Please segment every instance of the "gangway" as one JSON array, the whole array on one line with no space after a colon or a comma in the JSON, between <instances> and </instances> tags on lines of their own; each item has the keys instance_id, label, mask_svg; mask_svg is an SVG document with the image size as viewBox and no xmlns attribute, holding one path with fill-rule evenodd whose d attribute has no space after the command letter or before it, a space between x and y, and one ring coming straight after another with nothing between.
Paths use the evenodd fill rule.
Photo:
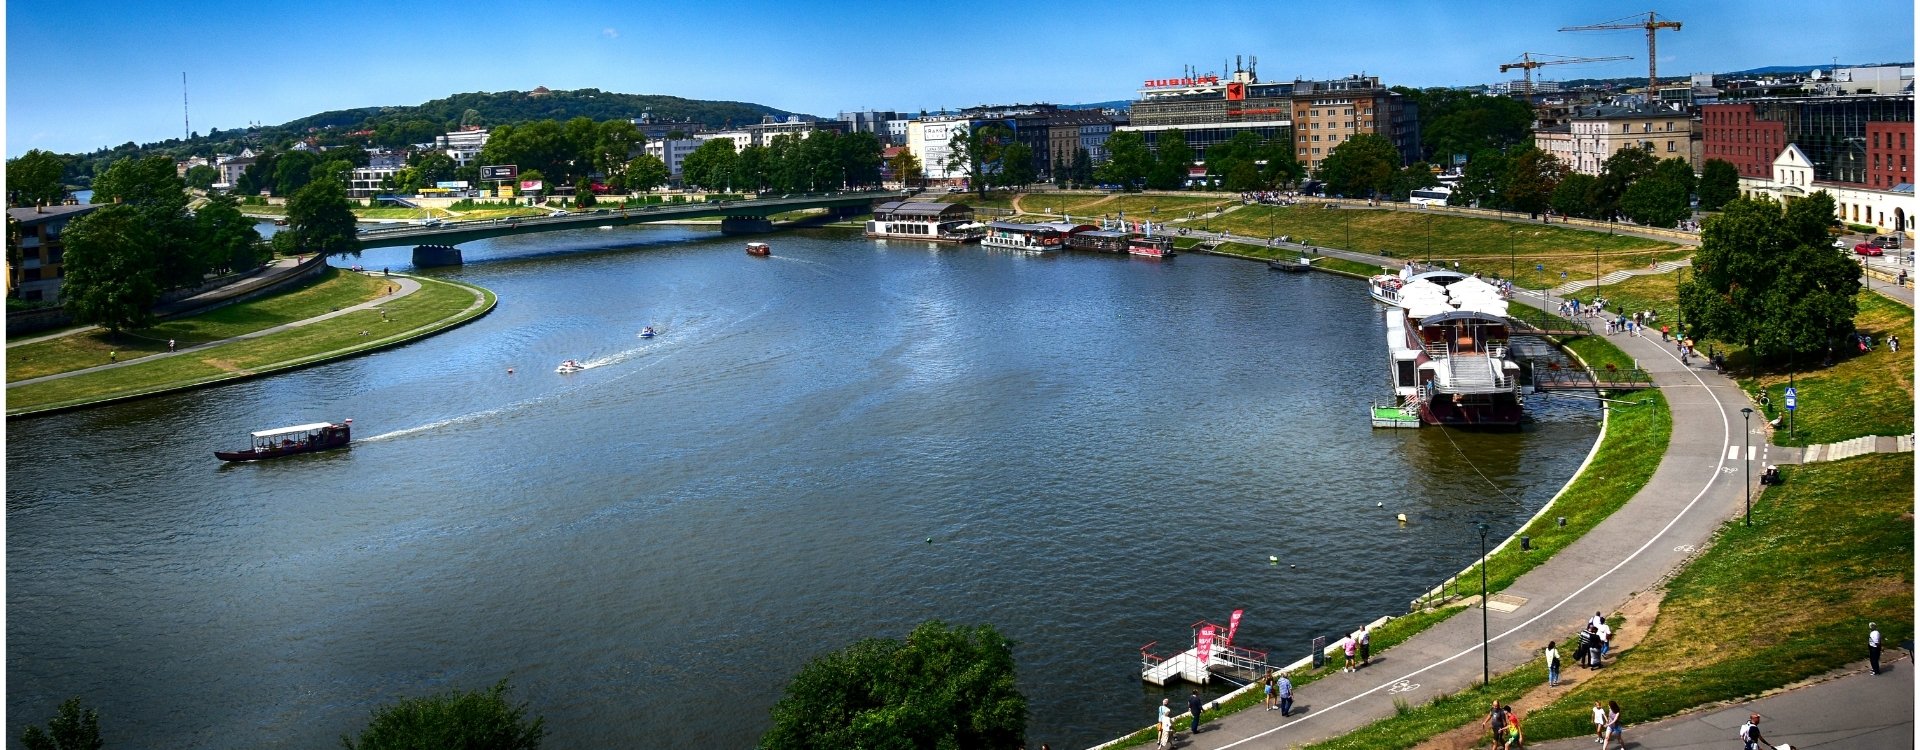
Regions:
<instances>
[{"instance_id":1,"label":"gangway","mask_svg":"<svg viewBox=\"0 0 1920 750\"><path fill-rule=\"evenodd\" d=\"M1162 687L1176 679L1205 686L1215 677L1243 685L1270 673L1269 651L1233 645L1230 639L1237 629L1240 611L1235 611L1230 627L1222 627L1205 620L1197 621L1191 626L1192 646L1181 653L1164 657L1153 652L1157 641L1140 646L1142 680Z\"/></svg>"}]
</instances>

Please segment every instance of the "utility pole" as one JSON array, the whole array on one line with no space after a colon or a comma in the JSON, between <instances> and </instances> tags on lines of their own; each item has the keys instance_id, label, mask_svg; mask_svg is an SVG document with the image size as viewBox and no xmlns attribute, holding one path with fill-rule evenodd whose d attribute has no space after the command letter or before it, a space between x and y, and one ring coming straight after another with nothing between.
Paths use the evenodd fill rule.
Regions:
<instances>
[{"instance_id":1,"label":"utility pole","mask_svg":"<svg viewBox=\"0 0 1920 750\"><path fill-rule=\"evenodd\" d=\"M188 106L187 89L187 79L186 72L182 71L183 118L183 141L191 138L190 117Z\"/></svg>"}]
</instances>

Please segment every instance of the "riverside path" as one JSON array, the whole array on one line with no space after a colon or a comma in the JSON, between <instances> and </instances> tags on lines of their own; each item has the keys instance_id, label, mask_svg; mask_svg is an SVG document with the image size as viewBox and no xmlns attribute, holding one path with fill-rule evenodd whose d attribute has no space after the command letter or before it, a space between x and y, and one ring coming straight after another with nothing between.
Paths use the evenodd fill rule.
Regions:
<instances>
[{"instance_id":1,"label":"riverside path","mask_svg":"<svg viewBox=\"0 0 1920 750\"><path fill-rule=\"evenodd\" d=\"M1669 447L1645 487L1598 527L1499 593L1524 601L1511 612L1488 610L1487 654L1496 675L1530 661L1549 640L1562 640L1596 611L1615 612L1636 592L1650 589L1693 556L1725 521L1742 511L1744 477L1757 481L1767 439L1764 422L1743 423L1741 409L1749 402L1733 381L1710 370L1686 365L1656 337L1612 337L1613 342L1641 364L1667 399L1674 424ZM1285 718L1260 710L1243 711L1209 724L1182 745L1191 748L1285 748L1334 737L1395 714L1395 700L1415 704L1476 685L1481 679L1481 619L1470 612L1451 618L1374 657L1374 665L1360 672L1329 674L1296 693L1296 715ZM1516 294L1515 301L1552 311L1560 299L1544 293ZM1321 253L1374 264L1379 258L1322 249Z\"/></svg>"}]
</instances>

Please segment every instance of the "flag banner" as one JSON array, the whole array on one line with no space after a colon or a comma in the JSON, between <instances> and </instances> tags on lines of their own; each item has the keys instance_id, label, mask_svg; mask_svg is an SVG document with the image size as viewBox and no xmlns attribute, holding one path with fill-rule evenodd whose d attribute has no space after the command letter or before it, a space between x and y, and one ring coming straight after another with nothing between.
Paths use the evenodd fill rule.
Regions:
<instances>
[{"instance_id":1,"label":"flag banner","mask_svg":"<svg viewBox=\"0 0 1920 750\"><path fill-rule=\"evenodd\" d=\"M1230 618L1229 631L1225 643L1230 646L1232 643L1243 614L1244 609L1235 609Z\"/></svg>"},{"instance_id":2,"label":"flag banner","mask_svg":"<svg viewBox=\"0 0 1920 750\"><path fill-rule=\"evenodd\" d=\"M1198 636L1197 655L1202 667L1208 664L1215 636L1215 626L1210 624L1202 627Z\"/></svg>"}]
</instances>

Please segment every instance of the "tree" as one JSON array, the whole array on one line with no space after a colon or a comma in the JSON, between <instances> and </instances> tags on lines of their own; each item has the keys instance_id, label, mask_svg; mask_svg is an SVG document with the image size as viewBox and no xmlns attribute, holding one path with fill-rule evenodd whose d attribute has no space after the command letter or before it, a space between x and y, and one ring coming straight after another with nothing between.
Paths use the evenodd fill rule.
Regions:
<instances>
[{"instance_id":1,"label":"tree","mask_svg":"<svg viewBox=\"0 0 1920 750\"><path fill-rule=\"evenodd\" d=\"M916 178L921 177L921 165L919 160L910 150L902 149L889 160L889 170L901 183L903 187L912 185Z\"/></svg>"},{"instance_id":2,"label":"tree","mask_svg":"<svg viewBox=\"0 0 1920 750\"><path fill-rule=\"evenodd\" d=\"M1095 169L1095 177L1103 182L1120 185L1129 190L1137 189L1139 182L1145 179L1153 166L1153 155L1147 146L1143 135L1136 131L1114 132L1107 140L1109 159Z\"/></svg>"},{"instance_id":3,"label":"tree","mask_svg":"<svg viewBox=\"0 0 1920 750\"><path fill-rule=\"evenodd\" d=\"M574 198L573 205L577 208L590 208L595 205L596 199L592 187L592 181L590 177L583 176L576 179L574 183Z\"/></svg>"},{"instance_id":4,"label":"tree","mask_svg":"<svg viewBox=\"0 0 1920 750\"><path fill-rule=\"evenodd\" d=\"M646 137L633 123L626 119L616 119L599 123L594 144L594 158L593 165L610 178L620 176L623 168L634 156L634 152L645 145Z\"/></svg>"},{"instance_id":5,"label":"tree","mask_svg":"<svg viewBox=\"0 0 1920 750\"><path fill-rule=\"evenodd\" d=\"M1037 175L1034 166L1031 146L1016 142L1007 145L1001 152L1001 167L996 176L996 181L1001 185L1016 189L1021 189L1037 180Z\"/></svg>"},{"instance_id":6,"label":"tree","mask_svg":"<svg viewBox=\"0 0 1920 750\"><path fill-rule=\"evenodd\" d=\"M57 154L33 148L19 157L7 160L6 167L7 200L10 206L50 205L61 203L66 193L63 183L65 163Z\"/></svg>"},{"instance_id":7,"label":"tree","mask_svg":"<svg viewBox=\"0 0 1920 750\"><path fill-rule=\"evenodd\" d=\"M990 177L997 170L1000 151L1005 145L1015 141L1014 133L1005 126L997 124L987 124L955 133L949 141L949 153L946 165L948 171L962 173L966 176L980 198L984 200Z\"/></svg>"},{"instance_id":8,"label":"tree","mask_svg":"<svg viewBox=\"0 0 1920 750\"><path fill-rule=\"evenodd\" d=\"M48 721L47 729L43 731L39 725L29 725L24 732L21 741L27 750L101 750L105 743L100 735L98 710L82 709L80 699L76 697L65 701L59 706L57 715Z\"/></svg>"},{"instance_id":9,"label":"tree","mask_svg":"<svg viewBox=\"0 0 1920 750\"><path fill-rule=\"evenodd\" d=\"M1739 175L1736 166L1729 162L1718 159L1710 159L1705 162L1697 187L1700 209L1704 211L1717 211L1728 202L1740 196Z\"/></svg>"},{"instance_id":10,"label":"tree","mask_svg":"<svg viewBox=\"0 0 1920 750\"><path fill-rule=\"evenodd\" d=\"M62 289L63 305L75 321L100 325L113 332L145 327L152 319L150 308L159 298L161 287L157 280L162 239L150 230L143 212L131 204L106 205L72 221L63 234L65 249Z\"/></svg>"},{"instance_id":11,"label":"tree","mask_svg":"<svg viewBox=\"0 0 1920 750\"><path fill-rule=\"evenodd\" d=\"M1690 197L1695 179L1688 163L1684 159L1674 158L1659 161L1649 173L1633 183L1620 198L1620 209L1627 217L1640 224L1668 228L1674 227L1690 213Z\"/></svg>"},{"instance_id":12,"label":"tree","mask_svg":"<svg viewBox=\"0 0 1920 750\"><path fill-rule=\"evenodd\" d=\"M1457 189L1450 194L1448 205L1477 206L1483 208L1506 208L1501 202L1503 181L1511 171L1510 160L1504 153L1489 148L1475 154L1467 164Z\"/></svg>"},{"instance_id":13,"label":"tree","mask_svg":"<svg viewBox=\"0 0 1920 750\"><path fill-rule=\"evenodd\" d=\"M733 141L726 138L715 138L704 142L686 157L682 166L682 180L687 184L711 190L728 188L737 159Z\"/></svg>"},{"instance_id":14,"label":"tree","mask_svg":"<svg viewBox=\"0 0 1920 750\"><path fill-rule=\"evenodd\" d=\"M1565 176L1556 187L1550 200L1550 204L1554 211L1562 215L1584 218L1596 218L1595 193L1598 189L1598 178L1584 173L1573 173Z\"/></svg>"},{"instance_id":15,"label":"tree","mask_svg":"<svg viewBox=\"0 0 1920 750\"><path fill-rule=\"evenodd\" d=\"M733 181L736 190L758 191L765 190L769 187L769 150L764 146L751 145L740 150L737 156Z\"/></svg>"},{"instance_id":16,"label":"tree","mask_svg":"<svg viewBox=\"0 0 1920 750\"><path fill-rule=\"evenodd\" d=\"M1598 186L1594 195L1598 218L1611 218L1621 211L1620 202L1630 185L1652 172L1657 160L1647 150L1639 148L1622 148L1607 159L1603 164Z\"/></svg>"},{"instance_id":17,"label":"tree","mask_svg":"<svg viewBox=\"0 0 1920 750\"><path fill-rule=\"evenodd\" d=\"M1524 142L1529 135L1535 113L1526 104L1507 97L1488 97L1454 89L1435 88L1420 90L1395 86L1394 91L1401 94L1417 108L1421 123L1421 140L1426 158L1445 164L1454 163L1454 157L1472 155L1486 149L1501 150Z\"/></svg>"},{"instance_id":18,"label":"tree","mask_svg":"<svg viewBox=\"0 0 1920 750\"><path fill-rule=\"evenodd\" d=\"M1679 302L1694 336L1744 343L1757 360L1830 351L1833 343L1853 330L1853 318L1857 314L1858 266L1827 246L1826 225L1832 220L1833 200L1823 190L1784 209L1768 198L1737 198L1724 205L1722 212L1706 221L1699 252L1695 254L1692 278L1679 286Z\"/></svg>"},{"instance_id":19,"label":"tree","mask_svg":"<svg viewBox=\"0 0 1920 750\"><path fill-rule=\"evenodd\" d=\"M629 190L649 192L665 184L670 177L669 168L660 158L649 154L642 154L629 161L624 170L624 187Z\"/></svg>"},{"instance_id":20,"label":"tree","mask_svg":"<svg viewBox=\"0 0 1920 750\"><path fill-rule=\"evenodd\" d=\"M139 214L141 223L140 242L151 254L156 273L154 280L162 289L198 284L206 270L190 246L192 228L187 209L188 201L184 183L178 176L171 159L163 156L152 156L140 159L123 159L116 162L94 180L93 203L118 203L133 209Z\"/></svg>"},{"instance_id":21,"label":"tree","mask_svg":"<svg viewBox=\"0 0 1920 750\"><path fill-rule=\"evenodd\" d=\"M184 176L186 185L191 188L202 190L208 190L219 180L219 171L210 166L202 164L189 168Z\"/></svg>"},{"instance_id":22,"label":"tree","mask_svg":"<svg viewBox=\"0 0 1920 750\"><path fill-rule=\"evenodd\" d=\"M1158 153L1147 176L1148 187L1159 190L1176 190L1184 187L1188 178L1189 169L1194 161L1192 148L1186 143L1184 134L1176 129L1161 132L1157 141Z\"/></svg>"},{"instance_id":23,"label":"tree","mask_svg":"<svg viewBox=\"0 0 1920 750\"><path fill-rule=\"evenodd\" d=\"M1211 146L1207 151L1206 165L1210 181L1226 190L1237 192L1258 189L1262 180L1256 163L1262 158L1263 142L1255 133L1241 131L1225 142Z\"/></svg>"},{"instance_id":24,"label":"tree","mask_svg":"<svg viewBox=\"0 0 1920 750\"><path fill-rule=\"evenodd\" d=\"M507 681L502 680L486 691L453 692L421 698L408 699L378 709L357 740L342 735L342 743L346 750L414 750L428 748L461 748L465 750L535 750L545 736L544 718L537 716L527 721L527 704L514 705L506 699Z\"/></svg>"},{"instance_id":25,"label":"tree","mask_svg":"<svg viewBox=\"0 0 1920 750\"><path fill-rule=\"evenodd\" d=\"M1077 147L1074 152L1071 169L1071 183L1082 186L1092 184L1094 177L1094 167L1090 152L1085 147Z\"/></svg>"},{"instance_id":26,"label":"tree","mask_svg":"<svg viewBox=\"0 0 1920 750\"><path fill-rule=\"evenodd\" d=\"M1372 133L1360 133L1337 145L1321 163L1319 178L1326 182L1328 192L1350 196L1371 196L1386 192L1391 192L1400 163L1398 151L1385 137Z\"/></svg>"},{"instance_id":27,"label":"tree","mask_svg":"<svg viewBox=\"0 0 1920 750\"><path fill-rule=\"evenodd\" d=\"M1268 143L1263 150L1265 165L1262 170L1263 185L1268 188L1290 187L1295 185L1306 176L1306 168L1298 162L1291 142L1276 140Z\"/></svg>"},{"instance_id":28,"label":"tree","mask_svg":"<svg viewBox=\"0 0 1920 750\"><path fill-rule=\"evenodd\" d=\"M360 250L360 242L357 234L356 219L349 206L342 182L332 179L315 179L295 193L288 201L288 231L292 234L295 245L303 251L313 251L328 255L341 254L357 254Z\"/></svg>"},{"instance_id":29,"label":"tree","mask_svg":"<svg viewBox=\"0 0 1920 750\"><path fill-rule=\"evenodd\" d=\"M197 210L194 217L194 246L200 255L200 264L212 270L234 271L254 268L265 260L257 246L261 239L253 221L241 214L237 196L216 194Z\"/></svg>"},{"instance_id":30,"label":"tree","mask_svg":"<svg viewBox=\"0 0 1920 750\"><path fill-rule=\"evenodd\" d=\"M773 726L759 742L763 750L869 747L906 748L1011 748L1023 745L1027 718L1026 700L1016 686L1011 644L990 626L950 628L937 620L917 626L904 642L877 638L864 639L845 649L815 658L796 675L772 713Z\"/></svg>"},{"instance_id":31,"label":"tree","mask_svg":"<svg viewBox=\"0 0 1920 750\"><path fill-rule=\"evenodd\" d=\"M839 137L834 141L836 158L839 162L845 184L850 187L875 186L880 183L882 161L884 148L876 134L865 132L856 132Z\"/></svg>"},{"instance_id":32,"label":"tree","mask_svg":"<svg viewBox=\"0 0 1920 750\"><path fill-rule=\"evenodd\" d=\"M1502 188L1502 202L1514 210L1536 215L1548 208L1555 190L1569 171L1567 166L1551 154L1530 145L1522 147L1512 156L1508 174Z\"/></svg>"}]
</instances>

